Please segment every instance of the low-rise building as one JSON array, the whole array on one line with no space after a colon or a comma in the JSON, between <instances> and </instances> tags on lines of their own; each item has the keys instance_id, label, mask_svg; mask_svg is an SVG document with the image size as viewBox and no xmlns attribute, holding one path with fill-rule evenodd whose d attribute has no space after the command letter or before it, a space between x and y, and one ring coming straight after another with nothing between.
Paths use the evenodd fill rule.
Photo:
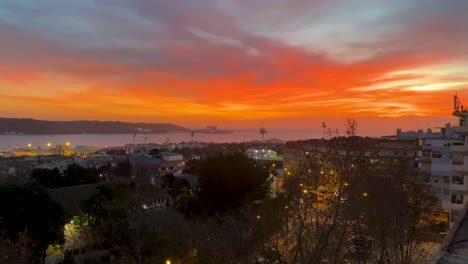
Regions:
<instances>
[{"instance_id":1,"label":"low-rise building","mask_svg":"<svg viewBox=\"0 0 468 264\"><path fill-rule=\"evenodd\" d=\"M135 155L129 155L129 161L132 166L132 177L144 177L161 176L169 174L174 174L181 173L185 167L185 162L181 154L175 153L162 153L158 156L143 155L145 154Z\"/></svg>"}]
</instances>

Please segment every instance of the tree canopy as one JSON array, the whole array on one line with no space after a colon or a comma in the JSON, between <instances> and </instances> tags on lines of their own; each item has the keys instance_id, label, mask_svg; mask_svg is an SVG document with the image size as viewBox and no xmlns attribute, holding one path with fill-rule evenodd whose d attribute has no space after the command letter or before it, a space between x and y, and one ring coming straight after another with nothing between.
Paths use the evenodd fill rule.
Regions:
<instances>
[{"instance_id":1,"label":"tree canopy","mask_svg":"<svg viewBox=\"0 0 468 264\"><path fill-rule=\"evenodd\" d=\"M261 199L265 196L266 188L261 188L268 176L268 172L255 164L257 163L242 153L227 154L209 157L200 164L199 172L199 185L200 191L199 195L202 205L207 207L208 211L221 213L231 208L235 208L239 206L243 200L250 200Z\"/></svg>"},{"instance_id":2,"label":"tree canopy","mask_svg":"<svg viewBox=\"0 0 468 264\"><path fill-rule=\"evenodd\" d=\"M9 185L2 185L0 188L0 200L3 201L0 205L0 229L4 232L5 236L13 241L17 241L19 233L24 233L31 238L30 248L40 257L44 254L48 245L63 240L64 212L61 206L52 200L46 191L42 188L36 187Z\"/></svg>"},{"instance_id":3,"label":"tree canopy","mask_svg":"<svg viewBox=\"0 0 468 264\"><path fill-rule=\"evenodd\" d=\"M93 167L89 168L85 168L77 164L70 164L67 168L62 174L58 168L51 169L39 168L34 169L31 173L31 177L38 185L49 188L58 188L77 185L94 183L100 180L99 174L99 170Z\"/></svg>"}]
</instances>

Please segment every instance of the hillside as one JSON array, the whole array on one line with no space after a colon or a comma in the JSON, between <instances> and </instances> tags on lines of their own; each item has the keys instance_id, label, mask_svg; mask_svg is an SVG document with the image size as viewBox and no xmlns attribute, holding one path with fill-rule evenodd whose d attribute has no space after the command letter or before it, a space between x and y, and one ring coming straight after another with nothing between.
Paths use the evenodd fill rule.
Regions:
<instances>
[{"instance_id":1,"label":"hillside","mask_svg":"<svg viewBox=\"0 0 468 264\"><path fill-rule=\"evenodd\" d=\"M134 123L110 121L49 121L30 119L8 118L0 118L0 134L9 133L38 134L81 134L85 133L90 134L131 134L140 129L146 129L154 133L159 133L180 132L189 131L186 128L172 124L166 123Z\"/></svg>"}]
</instances>

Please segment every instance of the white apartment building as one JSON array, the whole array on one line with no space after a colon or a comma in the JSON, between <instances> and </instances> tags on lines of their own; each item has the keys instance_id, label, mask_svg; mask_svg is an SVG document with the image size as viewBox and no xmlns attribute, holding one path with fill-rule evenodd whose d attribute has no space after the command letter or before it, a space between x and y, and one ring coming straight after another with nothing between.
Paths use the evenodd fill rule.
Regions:
<instances>
[{"instance_id":1,"label":"white apartment building","mask_svg":"<svg viewBox=\"0 0 468 264\"><path fill-rule=\"evenodd\" d=\"M457 135L459 139L457 142L453 143L451 147L452 151L452 167L451 190L451 198L452 218L459 216L464 206L468 201L468 136L468 123L464 121L468 115L468 109L464 108L461 104L456 94L454 97L454 109L453 116L459 117L459 126L453 126L453 133Z\"/></svg>"},{"instance_id":2,"label":"white apartment building","mask_svg":"<svg viewBox=\"0 0 468 264\"><path fill-rule=\"evenodd\" d=\"M429 174L426 183L430 185L431 192L439 199L442 210L448 214L448 221L453 222L463 205L464 198L460 196L459 190L460 188L460 179L456 173L453 173L453 156L452 151L453 147L460 144L459 135L455 133L456 127L452 127L451 124L446 124L445 127L440 128L440 131L434 132L430 129L426 131L421 130L404 132L397 129L397 141L403 141L414 140L415 144L415 160L419 169Z\"/></svg>"},{"instance_id":3,"label":"white apartment building","mask_svg":"<svg viewBox=\"0 0 468 264\"><path fill-rule=\"evenodd\" d=\"M458 142L458 140L455 135L448 135L446 134L439 138L423 138L419 139L419 143L420 149L418 157L419 168L423 171L430 173L430 184L432 193L438 198L441 203L442 209L449 214L450 222L453 222L453 217L458 215L458 210L462 205L453 192L455 182L452 169L452 146ZM452 127L447 127L445 128L451 131Z\"/></svg>"},{"instance_id":4,"label":"white apartment building","mask_svg":"<svg viewBox=\"0 0 468 264\"><path fill-rule=\"evenodd\" d=\"M426 133L420 134L419 140L420 152L417 158L420 169L430 173L431 188L434 195L440 199L442 207L445 211L449 213L450 222L452 223L461 216L462 211L464 207L468 202L468 123L466 122L468 115L468 108L463 107L455 94L454 99L454 110L452 114L460 119L458 126L451 126L448 124L441 129L440 136L436 136L437 133L430 134Z\"/></svg>"}]
</instances>

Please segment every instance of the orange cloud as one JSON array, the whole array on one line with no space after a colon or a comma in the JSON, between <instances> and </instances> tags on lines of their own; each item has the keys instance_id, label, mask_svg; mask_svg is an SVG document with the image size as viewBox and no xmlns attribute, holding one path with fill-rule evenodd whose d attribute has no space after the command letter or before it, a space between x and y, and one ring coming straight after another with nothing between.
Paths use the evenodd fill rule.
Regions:
<instances>
[{"instance_id":1,"label":"orange cloud","mask_svg":"<svg viewBox=\"0 0 468 264\"><path fill-rule=\"evenodd\" d=\"M451 97L457 90L462 97L468 85L466 58L468 35L460 21L423 18L375 39L363 40L356 39L355 43L339 43L348 50L370 53L358 60L330 57L328 52L309 46L293 45L291 41L253 32L239 18L235 11L216 8L205 9L203 4L194 9L185 9L179 6L164 6L166 12L156 19L150 16L153 5L142 4L134 8L131 16L140 26L121 25L128 38L120 36L119 31L102 22L107 18L105 14L95 22L100 32L94 32L95 28L84 28L78 33L95 38L85 38L88 43L46 35L34 28L25 30L23 25L0 24L0 28L9 37L0 46L9 55L0 62L0 109L9 116L33 117L47 119L92 119L182 123L201 126L209 122L230 123L257 126L257 119L274 126L295 122L299 127L306 118L326 119L353 117L368 120L379 117L385 118L450 116ZM292 9L297 11L306 4L299 2ZM156 31L146 24L161 24Z\"/></svg>"}]
</instances>

